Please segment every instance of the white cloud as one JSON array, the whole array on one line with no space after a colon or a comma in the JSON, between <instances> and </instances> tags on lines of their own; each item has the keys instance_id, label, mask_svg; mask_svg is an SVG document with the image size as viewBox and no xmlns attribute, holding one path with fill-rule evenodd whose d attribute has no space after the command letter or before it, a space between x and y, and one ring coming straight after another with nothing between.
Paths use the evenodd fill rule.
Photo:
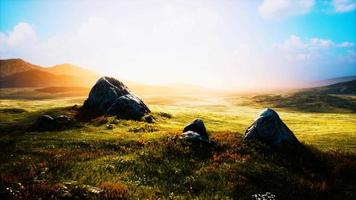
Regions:
<instances>
[{"instance_id":1,"label":"white cloud","mask_svg":"<svg viewBox=\"0 0 356 200\"><path fill-rule=\"evenodd\" d=\"M284 18L289 16L298 15L304 14L309 12L314 5L315 4L315 0L263 0L262 4L260 5L258 9L261 16L268 19L279 19Z\"/></svg>"},{"instance_id":2,"label":"white cloud","mask_svg":"<svg viewBox=\"0 0 356 200\"><path fill-rule=\"evenodd\" d=\"M355 46L355 44L351 42L345 42L337 43L333 41L327 39L319 38L312 38L303 40L298 36L292 35L284 41L280 43L274 45L275 49L277 50L279 55L285 59L292 62L297 61L328 61L337 55L331 52L341 48L351 48ZM344 56L340 56L339 60L343 58ZM350 56L348 56L347 59L350 60Z\"/></svg>"},{"instance_id":3,"label":"white cloud","mask_svg":"<svg viewBox=\"0 0 356 200\"><path fill-rule=\"evenodd\" d=\"M29 48L36 43L37 39L36 33L31 25L27 23L21 22L14 26L13 30L12 30L7 33L0 32L0 52L11 51L21 51Z\"/></svg>"},{"instance_id":4,"label":"white cloud","mask_svg":"<svg viewBox=\"0 0 356 200\"><path fill-rule=\"evenodd\" d=\"M333 0L332 3L334 7L335 11L336 12L340 13L353 11L354 10L356 9L356 1L354 0Z\"/></svg>"},{"instance_id":5,"label":"white cloud","mask_svg":"<svg viewBox=\"0 0 356 200\"><path fill-rule=\"evenodd\" d=\"M189 3L175 3L171 1L166 1L155 4L143 1L138 5L129 1L121 1L128 6L108 5L98 3L88 15L75 22L70 28L53 29L51 37L37 39L34 27L28 24L18 24L12 31L0 33L0 49L1 57L20 57L33 63L46 66L67 62L92 69L102 74L114 76L124 79L155 84L173 82L197 84L212 87L232 88L267 87L272 83L278 85L285 80L288 82L292 79L303 78L308 75L296 76L295 69L307 69L310 75L320 74L318 70L311 72L312 66L317 66L316 62L332 62L335 58L335 54L327 54L331 48L343 48L342 54L355 44L351 42L338 43L322 38L317 38L306 39L293 35L271 48L270 41L275 38L270 36L269 23L265 23L251 11L256 9L255 5L245 3L248 1L230 1L226 4L215 1L204 3L194 1ZM268 16L275 18L305 13L310 10L314 1L283 1L277 8L272 6L278 4L279 0L265 2L267 7L260 9ZM342 66L343 59L339 62L332 66ZM347 58L352 61L352 55ZM97 6L103 6L100 10ZM56 24L54 20L51 25Z\"/></svg>"},{"instance_id":6,"label":"white cloud","mask_svg":"<svg viewBox=\"0 0 356 200\"><path fill-rule=\"evenodd\" d=\"M328 39L318 38L314 37L306 40L302 40L299 36L293 35L291 35L291 36L281 43L277 44L275 44L275 47L286 50L299 50L303 49L308 50L316 50L334 48L340 47L344 48L353 47L355 46L355 43L346 41L345 42L337 43Z\"/></svg>"},{"instance_id":7,"label":"white cloud","mask_svg":"<svg viewBox=\"0 0 356 200\"><path fill-rule=\"evenodd\" d=\"M312 47L321 48L328 48L334 45L334 43L330 40L318 38L313 38L311 39L310 40L310 44L308 46Z\"/></svg>"},{"instance_id":8,"label":"white cloud","mask_svg":"<svg viewBox=\"0 0 356 200\"><path fill-rule=\"evenodd\" d=\"M33 63L48 66L61 63L71 63L92 69L100 73L130 80L154 83L184 81L188 82L195 78L195 74L202 74L209 78L202 81L215 80L216 76L208 70L202 72L200 68L208 66L212 68L213 62L217 62L222 53L222 48L220 44L216 27L220 19L218 14L207 8L198 8L193 11L173 7L169 11L161 10L154 12L142 12L139 17L128 17L123 20L107 17L91 17L87 20L79 23L77 27L62 32L58 32L48 38L37 40L35 31L31 25L24 23L19 23L8 33L0 32L0 58L20 57ZM177 74L174 80L168 76L162 77L162 74ZM189 76L186 76L186 70L190 71ZM205 58L210 56L210 60Z\"/></svg>"},{"instance_id":9,"label":"white cloud","mask_svg":"<svg viewBox=\"0 0 356 200\"><path fill-rule=\"evenodd\" d=\"M295 35L291 35L290 37L281 44L277 44L278 47L282 49L293 49L297 48L299 49L306 48L306 44L302 42L301 38Z\"/></svg>"},{"instance_id":10,"label":"white cloud","mask_svg":"<svg viewBox=\"0 0 356 200\"><path fill-rule=\"evenodd\" d=\"M356 46L355 43L351 42L343 42L337 45L340 47L346 47L344 48L348 47L352 47Z\"/></svg>"}]
</instances>

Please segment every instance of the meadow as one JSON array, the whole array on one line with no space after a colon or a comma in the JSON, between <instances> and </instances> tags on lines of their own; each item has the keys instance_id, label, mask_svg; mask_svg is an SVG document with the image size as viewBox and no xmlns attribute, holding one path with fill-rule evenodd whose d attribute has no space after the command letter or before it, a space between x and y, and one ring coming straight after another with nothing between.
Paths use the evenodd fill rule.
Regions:
<instances>
[{"instance_id":1,"label":"meadow","mask_svg":"<svg viewBox=\"0 0 356 200\"><path fill-rule=\"evenodd\" d=\"M59 93L51 94L31 89L2 89L0 97L0 194L3 198L16 199L50 198L55 199L159 199L251 199L253 195L260 195L270 192L279 199L355 199L356 139L355 95L344 96L338 95L319 96L257 95L220 94L210 95L141 95L156 119L155 123L123 120L112 117L100 117L87 122L77 122L67 130L47 132L29 132L25 130L42 114L75 116L76 105L81 106L86 97ZM262 110L267 107L275 109L283 120L303 144L301 149L282 149L277 152L260 143L247 143L242 140L244 132ZM177 137L188 123L197 118L203 119L211 138L219 143L219 147L192 146L181 141ZM329 102L336 102L335 98L341 101L337 105Z\"/></svg>"}]
</instances>

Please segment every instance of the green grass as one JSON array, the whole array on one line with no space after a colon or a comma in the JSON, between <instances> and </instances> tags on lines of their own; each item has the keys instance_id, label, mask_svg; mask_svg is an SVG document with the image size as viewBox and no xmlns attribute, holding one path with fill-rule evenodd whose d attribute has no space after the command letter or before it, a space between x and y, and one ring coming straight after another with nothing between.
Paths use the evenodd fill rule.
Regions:
<instances>
[{"instance_id":1,"label":"green grass","mask_svg":"<svg viewBox=\"0 0 356 200\"><path fill-rule=\"evenodd\" d=\"M320 112L275 105L276 101L254 101L254 96L181 96L175 97L145 96L144 99L151 109L157 123L151 124L136 121L118 120L113 117L106 119L100 118L87 123L81 122L74 128L62 131L46 132L25 132L26 128L41 114L59 115L63 114L72 115L71 106L82 104L84 97L49 98L33 91L26 90L28 97L19 91L13 93L6 91L6 99L0 99L0 196L9 197L9 192L5 187L12 188L12 198L32 199L40 196L46 198L76 196L80 198L108 198L153 199L162 198L189 199L193 198L208 199L250 199L252 194L270 192L276 195L278 199L323 199L329 196L335 199L351 199L355 197L355 188L351 181L355 179L356 162L356 113L338 108ZM281 153L275 152L260 144L246 144L242 142L243 132L265 106L274 108L285 122L301 141L306 145L306 149L286 150ZM192 147L174 138L181 133L185 125L196 118L203 119L211 137L220 143L219 147L212 149L204 146ZM99 194L91 191L90 186L102 190ZM21 93L21 99L16 98L17 93ZM109 123L113 128L107 128Z\"/></svg>"}]
</instances>

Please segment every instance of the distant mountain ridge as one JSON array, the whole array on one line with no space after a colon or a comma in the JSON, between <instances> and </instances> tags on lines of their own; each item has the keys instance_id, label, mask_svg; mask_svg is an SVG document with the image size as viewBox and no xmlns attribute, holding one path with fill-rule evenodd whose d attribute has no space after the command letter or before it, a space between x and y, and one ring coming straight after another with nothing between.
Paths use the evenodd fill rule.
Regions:
<instances>
[{"instance_id":1,"label":"distant mountain ridge","mask_svg":"<svg viewBox=\"0 0 356 200\"><path fill-rule=\"evenodd\" d=\"M72 90L73 87L84 87L90 89L100 76L93 71L70 64L62 64L49 67L44 67L32 64L20 59L9 59L7 60L0 60L0 88L10 88L33 87L48 88L44 92ZM192 85L150 85L129 81L124 81L133 91L143 95L156 94L168 95L177 94L183 95L190 94L203 94L217 92L211 89Z\"/></svg>"},{"instance_id":2,"label":"distant mountain ridge","mask_svg":"<svg viewBox=\"0 0 356 200\"><path fill-rule=\"evenodd\" d=\"M51 73L58 75L66 75L75 76L79 76L79 75L83 77L83 76L87 77L94 76L98 76L98 74L90 70L82 68L78 66L70 64L59 64L61 65L56 65L48 68L42 69L44 70Z\"/></svg>"},{"instance_id":3,"label":"distant mountain ridge","mask_svg":"<svg viewBox=\"0 0 356 200\"><path fill-rule=\"evenodd\" d=\"M306 90L304 91L309 92L323 94L356 94L356 79L352 79L354 80L344 82L340 82L338 83L320 87L312 88ZM346 79L341 79L344 80Z\"/></svg>"},{"instance_id":4,"label":"distant mountain ridge","mask_svg":"<svg viewBox=\"0 0 356 200\"><path fill-rule=\"evenodd\" d=\"M21 59L8 59L6 60L0 60L0 88L42 87L40 88L52 87L82 87L91 88L100 76L96 72L77 66L70 64L62 64L49 67L44 67L32 64ZM159 94L166 95L177 94L182 95L193 94L197 95L204 94L219 94L224 92L199 86L179 84L171 85L150 85L128 81L124 82L135 92L146 95L153 94ZM345 93L354 91L353 81L350 85L345 84L337 85L332 87L327 85L337 84L341 82L346 82L352 80L356 80L356 76L350 76L346 77L341 77L319 81L315 82L308 87L302 90L306 91L323 92L328 92Z\"/></svg>"},{"instance_id":5,"label":"distant mountain ridge","mask_svg":"<svg viewBox=\"0 0 356 200\"><path fill-rule=\"evenodd\" d=\"M57 75L44 71L33 69L27 71L21 72L4 77L0 78L0 86L3 88L8 88L31 87L37 87L60 86L88 86L92 84L96 79L91 80L89 79L83 79L78 76L62 75Z\"/></svg>"},{"instance_id":6,"label":"distant mountain ridge","mask_svg":"<svg viewBox=\"0 0 356 200\"><path fill-rule=\"evenodd\" d=\"M40 68L40 66L29 63L21 59L8 59L6 60L0 60L0 78L3 77L5 77L13 74L30 70Z\"/></svg>"},{"instance_id":7,"label":"distant mountain ridge","mask_svg":"<svg viewBox=\"0 0 356 200\"><path fill-rule=\"evenodd\" d=\"M32 64L25 61L21 59L9 59L5 60L0 60L0 88L28 87L40 87L63 86L84 86L88 87L95 83L99 75L92 71L70 64L66 64L56 65L52 67L44 67L37 65Z\"/></svg>"},{"instance_id":8,"label":"distant mountain ridge","mask_svg":"<svg viewBox=\"0 0 356 200\"><path fill-rule=\"evenodd\" d=\"M312 82L310 85L310 87L318 87L327 86L343 82L347 82L349 81L356 80L356 75L354 76L346 76L334 78L322 80Z\"/></svg>"}]
</instances>

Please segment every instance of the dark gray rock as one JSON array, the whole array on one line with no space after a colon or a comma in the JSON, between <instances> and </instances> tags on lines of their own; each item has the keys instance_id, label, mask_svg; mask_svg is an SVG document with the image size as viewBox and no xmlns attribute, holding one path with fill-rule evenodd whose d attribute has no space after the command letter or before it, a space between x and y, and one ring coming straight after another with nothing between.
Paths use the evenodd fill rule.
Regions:
<instances>
[{"instance_id":1,"label":"dark gray rock","mask_svg":"<svg viewBox=\"0 0 356 200\"><path fill-rule=\"evenodd\" d=\"M106 127L108 129L113 129L114 127L115 126L111 124L107 124Z\"/></svg>"},{"instance_id":2,"label":"dark gray rock","mask_svg":"<svg viewBox=\"0 0 356 200\"><path fill-rule=\"evenodd\" d=\"M183 129L183 132L192 131L198 133L199 135L208 139L208 135L203 121L200 119L196 119L188 125Z\"/></svg>"},{"instance_id":3,"label":"dark gray rock","mask_svg":"<svg viewBox=\"0 0 356 200\"><path fill-rule=\"evenodd\" d=\"M246 130L244 140L259 140L264 142L273 146L279 146L283 144L295 144L299 143L299 142L293 133L280 118L278 114L273 110L268 108L261 112L259 116L251 126Z\"/></svg>"},{"instance_id":4,"label":"dark gray rock","mask_svg":"<svg viewBox=\"0 0 356 200\"><path fill-rule=\"evenodd\" d=\"M65 115L61 115L57 117L56 116L55 121L57 121L59 123L67 123L73 120L72 119L72 118L69 117Z\"/></svg>"},{"instance_id":5,"label":"dark gray rock","mask_svg":"<svg viewBox=\"0 0 356 200\"><path fill-rule=\"evenodd\" d=\"M87 108L94 108L100 111L105 112L116 100L118 98L122 96L130 93L128 88L121 82L118 80L114 78L108 77L101 77L91 89L89 95L87 99L84 103L84 107Z\"/></svg>"},{"instance_id":6,"label":"dark gray rock","mask_svg":"<svg viewBox=\"0 0 356 200\"><path fill-rule=\"evenodd\" d=\"M58 117L54 118L51 116L47 115L43 115L39 117L38 117L36 121L29 127L29 131L38 131L40 132L45 131L62 130L70 127L73 121L74 120L65 115L61 115Z\"/></svg>"},{"instance_id":7,"label":"dark gray rock","mask_svg":"<svg viewBox=\"0 0 356 200\"><path fill-rule=\"evenodd\" d=\"M111 115L115 115L120 118L127 119L131 119L138 120L150 112L150 111L144 103L137 97L130 94L128 94L120 97L116 99L116 100L108 109L106 113L107 114Z\"/></svg>"},{"instance_id":8,"label":"dark gray rock","mask_svg":"<svg viewBox=\"0 0 356 200\"><path fill-rule=\"evenodd\" d=\"M206 137L202 136L198 133L193 131L187 131L182 133L180 138L190 142L199 142L210 143L209 139Z\"/></svg>"},{"instance_id":9,"label":"dark gray rock","mask_svg":"<svg viewBox=\"0 0 356 200\"><path fill-rule=\"evenodd\" d=\"M87 110L92 110L103 114L114 115L120 118L129 119L140 120L144 116L150 112L149 108L146 105L142 100L132 93L130 91L123 83L118 80L114 78L108 77L101 77L92 88L89 94L88 98L84 103L83 108Z\"/></svg>"},{"instance_id":10,"label":"dark gray rock","mask_svg":"<svg viewBox=\"0 0 356 200\"><path fill-rule=\"evenodd\" d=\"M144 117L144 121L148 123L154 123L155 122L155 118L151 115L147 115Z\"/></svg>"},{"instance_id":11,"label":"dark gray rock","mask_svg":"<svg viewBox=\"0 0 356 200\"><path fill-rule=\"evenodd\" d=\"M42 131L51 130L53 129L55 125L55 121L54 118L48 115L43 115L39 117L38 117L36 121L31 125L30 130L33 131Z\"/></svg>"},{"instance_id":12,"label":"dark gray rock","mask_svg":"<svg viewBox=\"0 0 356 200\"><path fill-rule=\"evenodd\" d=\"M209 137L206 130L204 123L201 119L196 119L188 125L183 129L183 133L181 134L180 138L189 142L196 143L201 143L208 144L213 146L217 146L217 144L215 141L209 140Z\"/></svg>"}]
</instances>

